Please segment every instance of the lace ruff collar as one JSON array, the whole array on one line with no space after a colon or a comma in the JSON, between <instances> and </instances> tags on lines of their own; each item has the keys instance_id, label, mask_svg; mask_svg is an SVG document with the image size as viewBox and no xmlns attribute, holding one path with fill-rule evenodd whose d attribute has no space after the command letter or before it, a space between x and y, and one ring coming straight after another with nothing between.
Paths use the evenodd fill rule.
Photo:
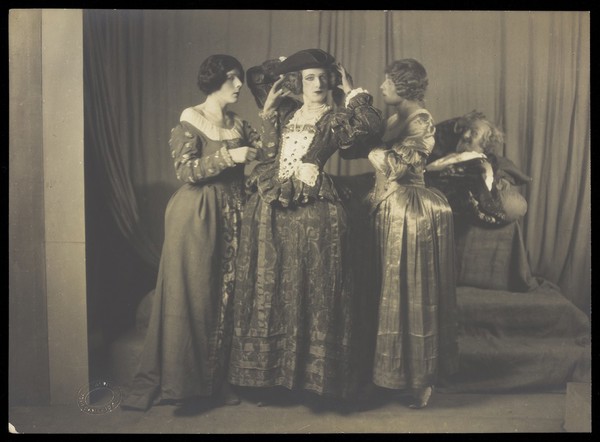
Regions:
<instances>
[{"instance_id":1,"label":"lace ruff collar","mask_svg":"<svg viewBox=\"0 0 600 442\"><path fill-rule=\"evenodd\" d=\"M321 119L321 117L332 109L330 105L324 104L324 105L315 110L309 110L304 104L301 108L297 110L287 124L287 128L291 130L296 131L304 130L306 126L315 126L317 122Z\"/></svg>"},{"instance_id":2,"label":"lace ruff collar","mask_svg":"<svg viewBox=\"0 0 600 442\"><path fill-rule=\"evenodd\" d=\"M215 125L195 109L190 107L184 110L181 115L180 120L182 122L184 121L190 123L212 140L217 141L229 140L243 137L242 136L242 121L234 112L228 112L228 117L232 119L234 123L232 129L222 128Z\"/></svg>"}]
</instances>

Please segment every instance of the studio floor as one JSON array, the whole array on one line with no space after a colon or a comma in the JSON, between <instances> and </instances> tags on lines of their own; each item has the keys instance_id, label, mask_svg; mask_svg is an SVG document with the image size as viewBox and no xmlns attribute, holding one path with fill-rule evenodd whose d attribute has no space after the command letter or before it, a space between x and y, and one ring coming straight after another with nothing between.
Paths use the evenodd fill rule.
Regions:
<instances>
[{"instance_id":1,"label":"studio floor","mask_svg":"<svg viewBox=\"0 0 600 442\"><path fill-rule=\"evenodd\" d=\"M566 432L565 425L566 393L492 394L450 394L436 393L426 409L410 410L400 398L379 399L360 410L302 402L285 401L261 407L245 397L240 405L215 407L200 403L190 406L161 405L144 412L124 410L119 406L112 410L95 413L82 411L75 397L72 404L41 407L9 407L9 422L17 433L168 433L201 434L280 433L545 433Z\"/></svg>"}]
</instances>

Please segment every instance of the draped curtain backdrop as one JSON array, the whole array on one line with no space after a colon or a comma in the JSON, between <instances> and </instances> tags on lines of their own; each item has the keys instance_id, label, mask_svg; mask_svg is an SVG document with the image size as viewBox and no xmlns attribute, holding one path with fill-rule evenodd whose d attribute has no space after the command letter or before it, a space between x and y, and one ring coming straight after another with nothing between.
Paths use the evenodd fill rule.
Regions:
<instances>
[{"instance_id":1,"label":"draped curtain backdrop","mask_svg":"<svg viewBox=\"0 0 600 442\"><path fill-rule=\"evenodd\" d=\"M304 48L323 48L342 62L353 77L356 85L373 92L375 105L389 115L379 93L385 66L394 59L417 58L427 69L430 82L426 105L438 122L478 109L506 132L504 154L534 179L523 191L530 207L522 223L532 272L559 285L564 295L589 314L591 295L590 130L590 16L588 12L344 11L157 10L84 10L86 161L92 160L104 178L98 182L99 192L119 231L142 260L156 269L163 238L163 217L168 198L178 187L168 146L169 135L182 110L205 99L195 86L198 66L209 54L224 53L237 57L246 69L267 59L287 55ZM327 171L341 176L373 171L366 160L343 161L336 155L328 162ZM258 127L257 107L247 88L232 109Z\"/></svg>"}]
</instances>

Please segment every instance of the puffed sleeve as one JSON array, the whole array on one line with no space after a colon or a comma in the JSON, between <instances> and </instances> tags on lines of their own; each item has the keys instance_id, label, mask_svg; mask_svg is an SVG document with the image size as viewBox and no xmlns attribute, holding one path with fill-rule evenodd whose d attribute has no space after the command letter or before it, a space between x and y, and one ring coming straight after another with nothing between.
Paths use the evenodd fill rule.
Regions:
<instances>
[{"instance_id":1,"label":"puffed sleeve","mask_svg":"<svg viewBox=\"0 0 600 442\"><path fill-rule=\"evenodd\" d=\"M413 145L416 142L412 141L405 144L401 143L397 144L388 149L379 147L374 149L369 153L368 158L374 168L385 176L390 182L400 178L411 168L421 167L424 163L425 157L420 151L420 149L415 149Z\"/></svg>"},{"instance_id":2,"label":"puffed sleeve","mask_svg":"<svg viewBox=\"0 0 600 442\"><path fill-rule=\"evenodd\" d=\"M401 139L392 144L391 148L387 149L376 148L369 155L369 159L375 168L387 177L391 181L401 178L410 168L415 170L423 167L427 157L432 150L435 143L434 135L435 133L435 128L432 117L427 111L423 111L411 119L403 131L404 135Z\"/></svg>"},{"instance_id":3,"label":"puffed sleeve","mask_svg":"<svg viewBox=\"0 0 600 442\"><path fill-rule=\"evenodd\" d=\"M384 123L380 111L372 106L373 98L369 93L361 89L356 89L351 91L346 99L346 108L334 114L331 127L340 150L340 155L344 158L349 159L353 158L366 157L369 151L379 140L384 127Z\"/></svg>"},{"instance_id":4,"label":"puffed sleeve","mask_svg":"<svg viewBox=\"0 0 600 442\"><path fill-rule=\"evenodd\" d=\"M178 180L188 183L198 183L214 177L218 175L224 170L228 168L235 167L235 163L232 159L228 151L226 146L224 146L216 152L210 155L202 156L202 140L191 128L186 122L180 122L171 132L171 138L169 142L176 172Z\"/></svg>"},{"instance_id":5,"label":"puffed sleeve","mask_svg":"<svg viewBox=\"0 0 600 442\"><path fill-rule=\"evenodd\" d=\"M261 111L259 114L262 120L260 138L261 142L261 146L257 151L257 155L256 159L260 162L264 162L269 161L275 158L279 145L279 120L277 112L265 113Z\"/></svg>"},{"instance_id":6,"label":"puffed sleeve","mask_svg":"<svg viewBox=\"0 0 600 442\"><path fill-rule=\"evenodd\" d=\"M419 147L423 147L428 156L431 152L435 144L435 136L436 128L433 119L429 113L425 111L423 111L410 121L404 131L405 135L404 140L413 140L417 141Z\"/></svg>"}]
</instances>

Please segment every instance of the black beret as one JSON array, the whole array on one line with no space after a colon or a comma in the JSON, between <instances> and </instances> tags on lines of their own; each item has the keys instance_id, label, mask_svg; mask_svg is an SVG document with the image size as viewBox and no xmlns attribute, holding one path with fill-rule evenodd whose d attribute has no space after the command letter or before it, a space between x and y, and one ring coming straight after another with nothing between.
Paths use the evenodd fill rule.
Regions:
<instances>
[{"instance_id":1,"label":"black beret","mask_svg":"<svg viewBox=\"0 0 600 442\"><path fill-rule=\"evenodd\" d=\"M323 68L329 66L335 62L335 58L328 53L320 49L305 49L297 52L290 56L280 63L274 72L276 75L313 68Z\"/></svg>"}]
</instances>

